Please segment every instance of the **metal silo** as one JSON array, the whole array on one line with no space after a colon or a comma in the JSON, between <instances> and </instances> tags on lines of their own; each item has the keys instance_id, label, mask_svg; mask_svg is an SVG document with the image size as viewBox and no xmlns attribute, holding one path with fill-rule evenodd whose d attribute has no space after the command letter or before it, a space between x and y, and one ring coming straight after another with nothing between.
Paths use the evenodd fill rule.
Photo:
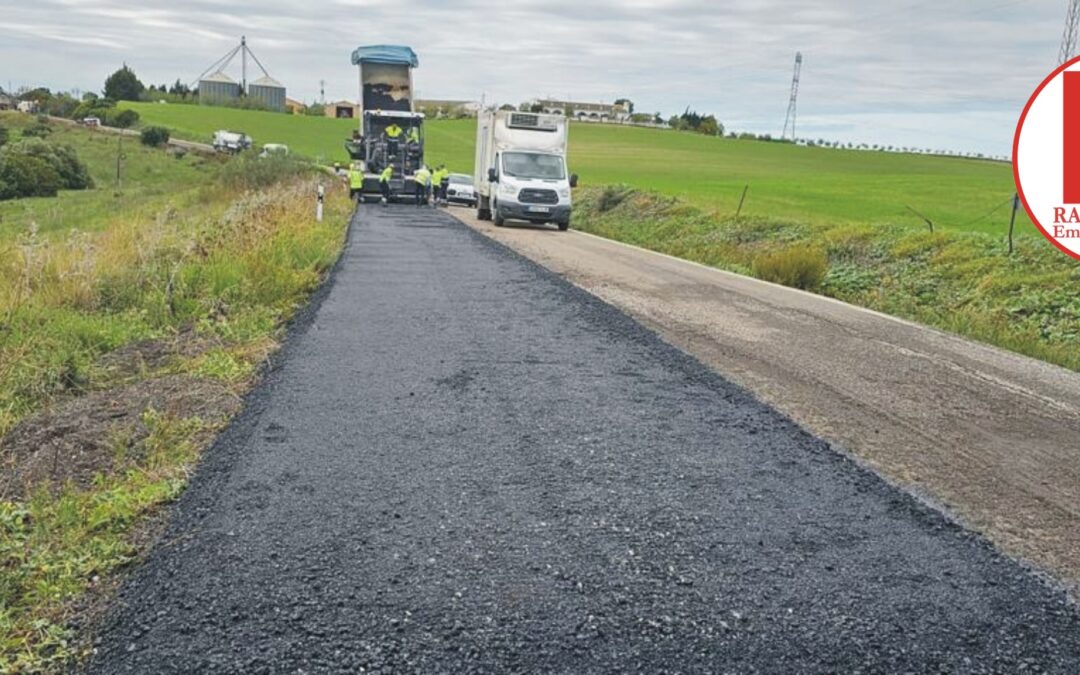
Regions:
<instances>
[{"instance_id":1,"label":"metal silo","mask_svg":"<svg viewBox=\"0 0 1080 675\"><path fill-rule=\"evenodd\" d=\"M240 94L240 86L232 79L219 70L214 74L200 80L198 85L199 91L199 104L212 104L236 100Z\"/></svg>"},{"instance_id":2,"label":"metal silo","mask_svg":"<svg viewBox=\"0 0 1080 675\"><path fill-rule=\"evenodd\" d=\"M266 75L253 82L248 87L248 97L254 100L262 101L270 110L281 111L285 109L286 89L281 83Z\"/></svg>"}]
</instances>

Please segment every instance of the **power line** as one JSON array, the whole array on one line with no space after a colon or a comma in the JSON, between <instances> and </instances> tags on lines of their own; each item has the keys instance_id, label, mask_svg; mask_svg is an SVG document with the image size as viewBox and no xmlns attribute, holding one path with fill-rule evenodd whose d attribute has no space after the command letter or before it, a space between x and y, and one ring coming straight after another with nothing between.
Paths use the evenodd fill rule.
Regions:
<instances>
[{"instance_id":1,"label":"power line","mask_svg":"<svg viewBox=\"0 0 1080 675\"><path fill-rule=\"evenodd\" d=\"M782 139L786 137L789 126L791 130L791 139L795 141L797 110L797 100L803 57L800 51L796 53L790 98L784 128L781 135Z\"/></svg>"},{"instance_id":2,"label":"power line","mask_svg":"<svg viewBox=\"0 0 1080 675\"><path fill-rule=\"evenodd\" d=\"M1076 46L1080 25L1080 0L1069 0L1069 2L1059 55L1059 64L1063 64L1072 58L1076 51Z\"/></svg>"}]
</instances>

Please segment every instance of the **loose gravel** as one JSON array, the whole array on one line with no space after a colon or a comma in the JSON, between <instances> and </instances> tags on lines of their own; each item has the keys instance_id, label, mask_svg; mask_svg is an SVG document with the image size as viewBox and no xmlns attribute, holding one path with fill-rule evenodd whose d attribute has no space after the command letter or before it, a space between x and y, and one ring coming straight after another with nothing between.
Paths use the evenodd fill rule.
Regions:
<instances>
[{"instance_id":1,"label":"loose gravel","mask_svg":"<svg viewBox=\"0 0 1080 675\"><path fill-rule=\"evenodd\" d=\"M348 245L329 285L295 328L273 371L207 456L174 511L167 535L124 587L88 670L101 673L532 672L1017 672L1080 672L1080 613L1065 597L977 537L868 472L606 304L436 211L372 206L359 209Z\"/></svg>"}]
</instances>

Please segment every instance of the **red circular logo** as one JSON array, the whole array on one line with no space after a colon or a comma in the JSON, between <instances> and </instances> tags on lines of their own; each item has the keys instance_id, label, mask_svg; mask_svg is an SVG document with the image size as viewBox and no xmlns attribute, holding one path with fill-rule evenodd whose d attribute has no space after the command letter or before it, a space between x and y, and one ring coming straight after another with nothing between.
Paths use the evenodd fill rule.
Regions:
<instances>
[{"instance_id":1,"label":"red circular logo","mask_svg":"<svg viewBox=\"0 0 1080 675\"><path fill-rule=\"evenodd\" d=\"M1080 260L1080 56L1058 68L1039 85L1026 105L1018 123L1013 146L1013 169L1019 196L1030 218L1044 235L1063 252Z\"/></svg>"}]
</instances>

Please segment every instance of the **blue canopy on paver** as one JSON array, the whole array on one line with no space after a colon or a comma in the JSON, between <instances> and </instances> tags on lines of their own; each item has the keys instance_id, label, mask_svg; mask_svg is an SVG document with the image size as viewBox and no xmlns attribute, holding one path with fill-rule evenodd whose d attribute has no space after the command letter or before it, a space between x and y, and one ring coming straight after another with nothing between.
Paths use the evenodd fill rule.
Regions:
<instances>
[{"instance_id":1,"label":"blue canopy on paver","mask_svg":"<svg viewBox=\"0 0 1080 675\"><path fill-rule=\"evenodd\" d=\"M397 45L373 45L358 47L352 54L351 60L353 65L364 63L406 65L412 67L418 67L418 58L416 54L410 47Z\"/></svg>"}]
</instances>

